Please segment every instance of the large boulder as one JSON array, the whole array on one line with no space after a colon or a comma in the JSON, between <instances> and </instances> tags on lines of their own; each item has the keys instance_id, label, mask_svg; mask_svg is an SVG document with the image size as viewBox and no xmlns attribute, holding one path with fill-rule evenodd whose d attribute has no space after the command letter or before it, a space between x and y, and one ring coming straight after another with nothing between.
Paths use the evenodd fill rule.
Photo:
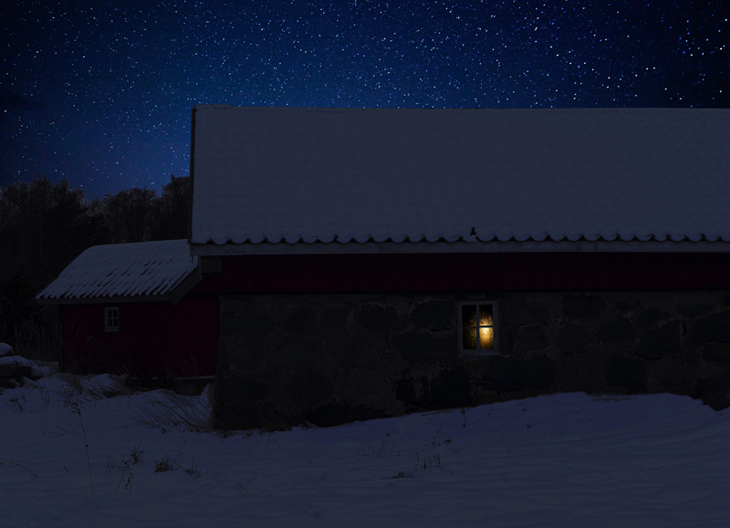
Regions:
<instances>
[{"instance_id":1,"label":"large boulder","mask_svg":"<svg viewBox=\"0 0 730 528\"><path fill-rule=\"evenodd\" d=\"M12 347L9 344L5 343L0 343L0 357L8 356L10 355L14 355Z\"/></svg>"},{"instance_id":2,"label":"large boulder","mask_svg":"<svg viewBox=\"0 0 730 528\"><path fill-rule=\"evenodd\" d=\"M8 355L0 357L0 386L11 388L23 383L25 377L35 381L43 376L43 372L34 362L20 356Z\"/></svg>"}]
</instances>

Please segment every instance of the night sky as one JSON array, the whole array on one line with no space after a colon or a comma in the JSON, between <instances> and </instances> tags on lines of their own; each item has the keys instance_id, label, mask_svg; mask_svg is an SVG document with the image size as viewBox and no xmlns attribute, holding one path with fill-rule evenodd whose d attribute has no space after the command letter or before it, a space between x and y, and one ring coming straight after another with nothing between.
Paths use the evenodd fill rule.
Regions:
<instances>
[{"instance_id":1,"label":"night sky","mask_svg":"<svg viewBox=\"0 0 730 528\"><path fill-rule=\"evenodd\" d=\"M134 186L160 189L171 177L189 175L190 115L195 103L264 106L530 108L534 107L730 107L729 2L652 0L440 1L198 1L75 0L65 2L18 0L0 8L0 184L46 175L54 182L66 177L72 186L100 196Z\"/></svg>"}]
</instances>

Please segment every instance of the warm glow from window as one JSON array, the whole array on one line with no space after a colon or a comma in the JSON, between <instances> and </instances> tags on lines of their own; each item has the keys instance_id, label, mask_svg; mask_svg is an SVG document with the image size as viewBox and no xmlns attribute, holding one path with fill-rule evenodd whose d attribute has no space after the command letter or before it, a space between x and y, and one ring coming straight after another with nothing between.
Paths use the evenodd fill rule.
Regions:
<instances>
[{"instance_id":1,"label":"warm glow from window","mask_svg":"<svg viewBox=\"0 0 730 528\"><path fill-rule=\"evenodd\" d=\"M494 349L494 330L491 326L490 328L480 328L479 331L480 338L479 349Z\"/></svg>"},{"instance_id":2,"label":"warm glow from window","mask_svg":"<svg viewBox=\"0 0 730 528\"><path fill-rule=\"evenodd\" d=\"M465 304L461 306L462 336L462 347L466 350L494 350L495 346L495 340L493 304L476 304Z\"/></svg>"}]
</instances>

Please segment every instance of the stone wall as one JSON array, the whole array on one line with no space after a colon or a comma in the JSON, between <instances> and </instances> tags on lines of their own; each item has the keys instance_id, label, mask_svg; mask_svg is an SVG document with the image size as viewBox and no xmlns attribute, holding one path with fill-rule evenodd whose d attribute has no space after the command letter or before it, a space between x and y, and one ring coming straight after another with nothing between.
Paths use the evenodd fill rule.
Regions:
<instances>
[{"instance_id":1,"label":"stone wall","mask_svg":"<svg viewBox=\"0 0 730 528\"><path fill-rule=\"evenodd\" d=\"M359 295L265 295L221 298L221 333L215 394L215 418L222 428L285 427L307 421L322 426L433 409L462 407L562 391L581 391L594 394L669 392L700 398L717 409L730 405L727 395L730 384L730 295L722 292L647 292L561 293L540 292L483 296L434 295L410 296ZM497 298L499 355L479 357L459 355L457 302Z\"/></svg>"}]
</instances>

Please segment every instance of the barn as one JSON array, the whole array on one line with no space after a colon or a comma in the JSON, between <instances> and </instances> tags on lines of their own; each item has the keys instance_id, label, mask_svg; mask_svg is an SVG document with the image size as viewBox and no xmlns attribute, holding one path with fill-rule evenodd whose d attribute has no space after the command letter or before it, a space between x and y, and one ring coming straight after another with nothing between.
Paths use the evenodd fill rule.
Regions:
<instances>
[{"instance_id":1,"label":"barn","mask_svg":"<svg viewBox=\"0 0 730 528\"><path fill-rule=\"evenodd\" d=\"M214 375L220 329L217 277L215 271L201 270L198 257L191 257L187 240L102 245L89 248L72 262L59 277L37 296L37 303L56 305L63 344L60 354L61 369L85 373L129 373L136 377L166 379L188 378Z\"/></svg>"},{"instance_id":2,"label":"barn","mask_svg":"<svg viewBox=\"0 0 730 528\"><path fill-rule=\"evenodd\" d=\"M203 105L193 109L191 159L193 198L190 253L220 272L220 336L215 388L215 418L223 427L285 426L305 422L322 426L433 409L464 407L567 390L599 394L675 393L700 398L717 409L727 407L730 368L730 109L550 109L528 110L262 108Z\"/></svg>"}]
</instances>

